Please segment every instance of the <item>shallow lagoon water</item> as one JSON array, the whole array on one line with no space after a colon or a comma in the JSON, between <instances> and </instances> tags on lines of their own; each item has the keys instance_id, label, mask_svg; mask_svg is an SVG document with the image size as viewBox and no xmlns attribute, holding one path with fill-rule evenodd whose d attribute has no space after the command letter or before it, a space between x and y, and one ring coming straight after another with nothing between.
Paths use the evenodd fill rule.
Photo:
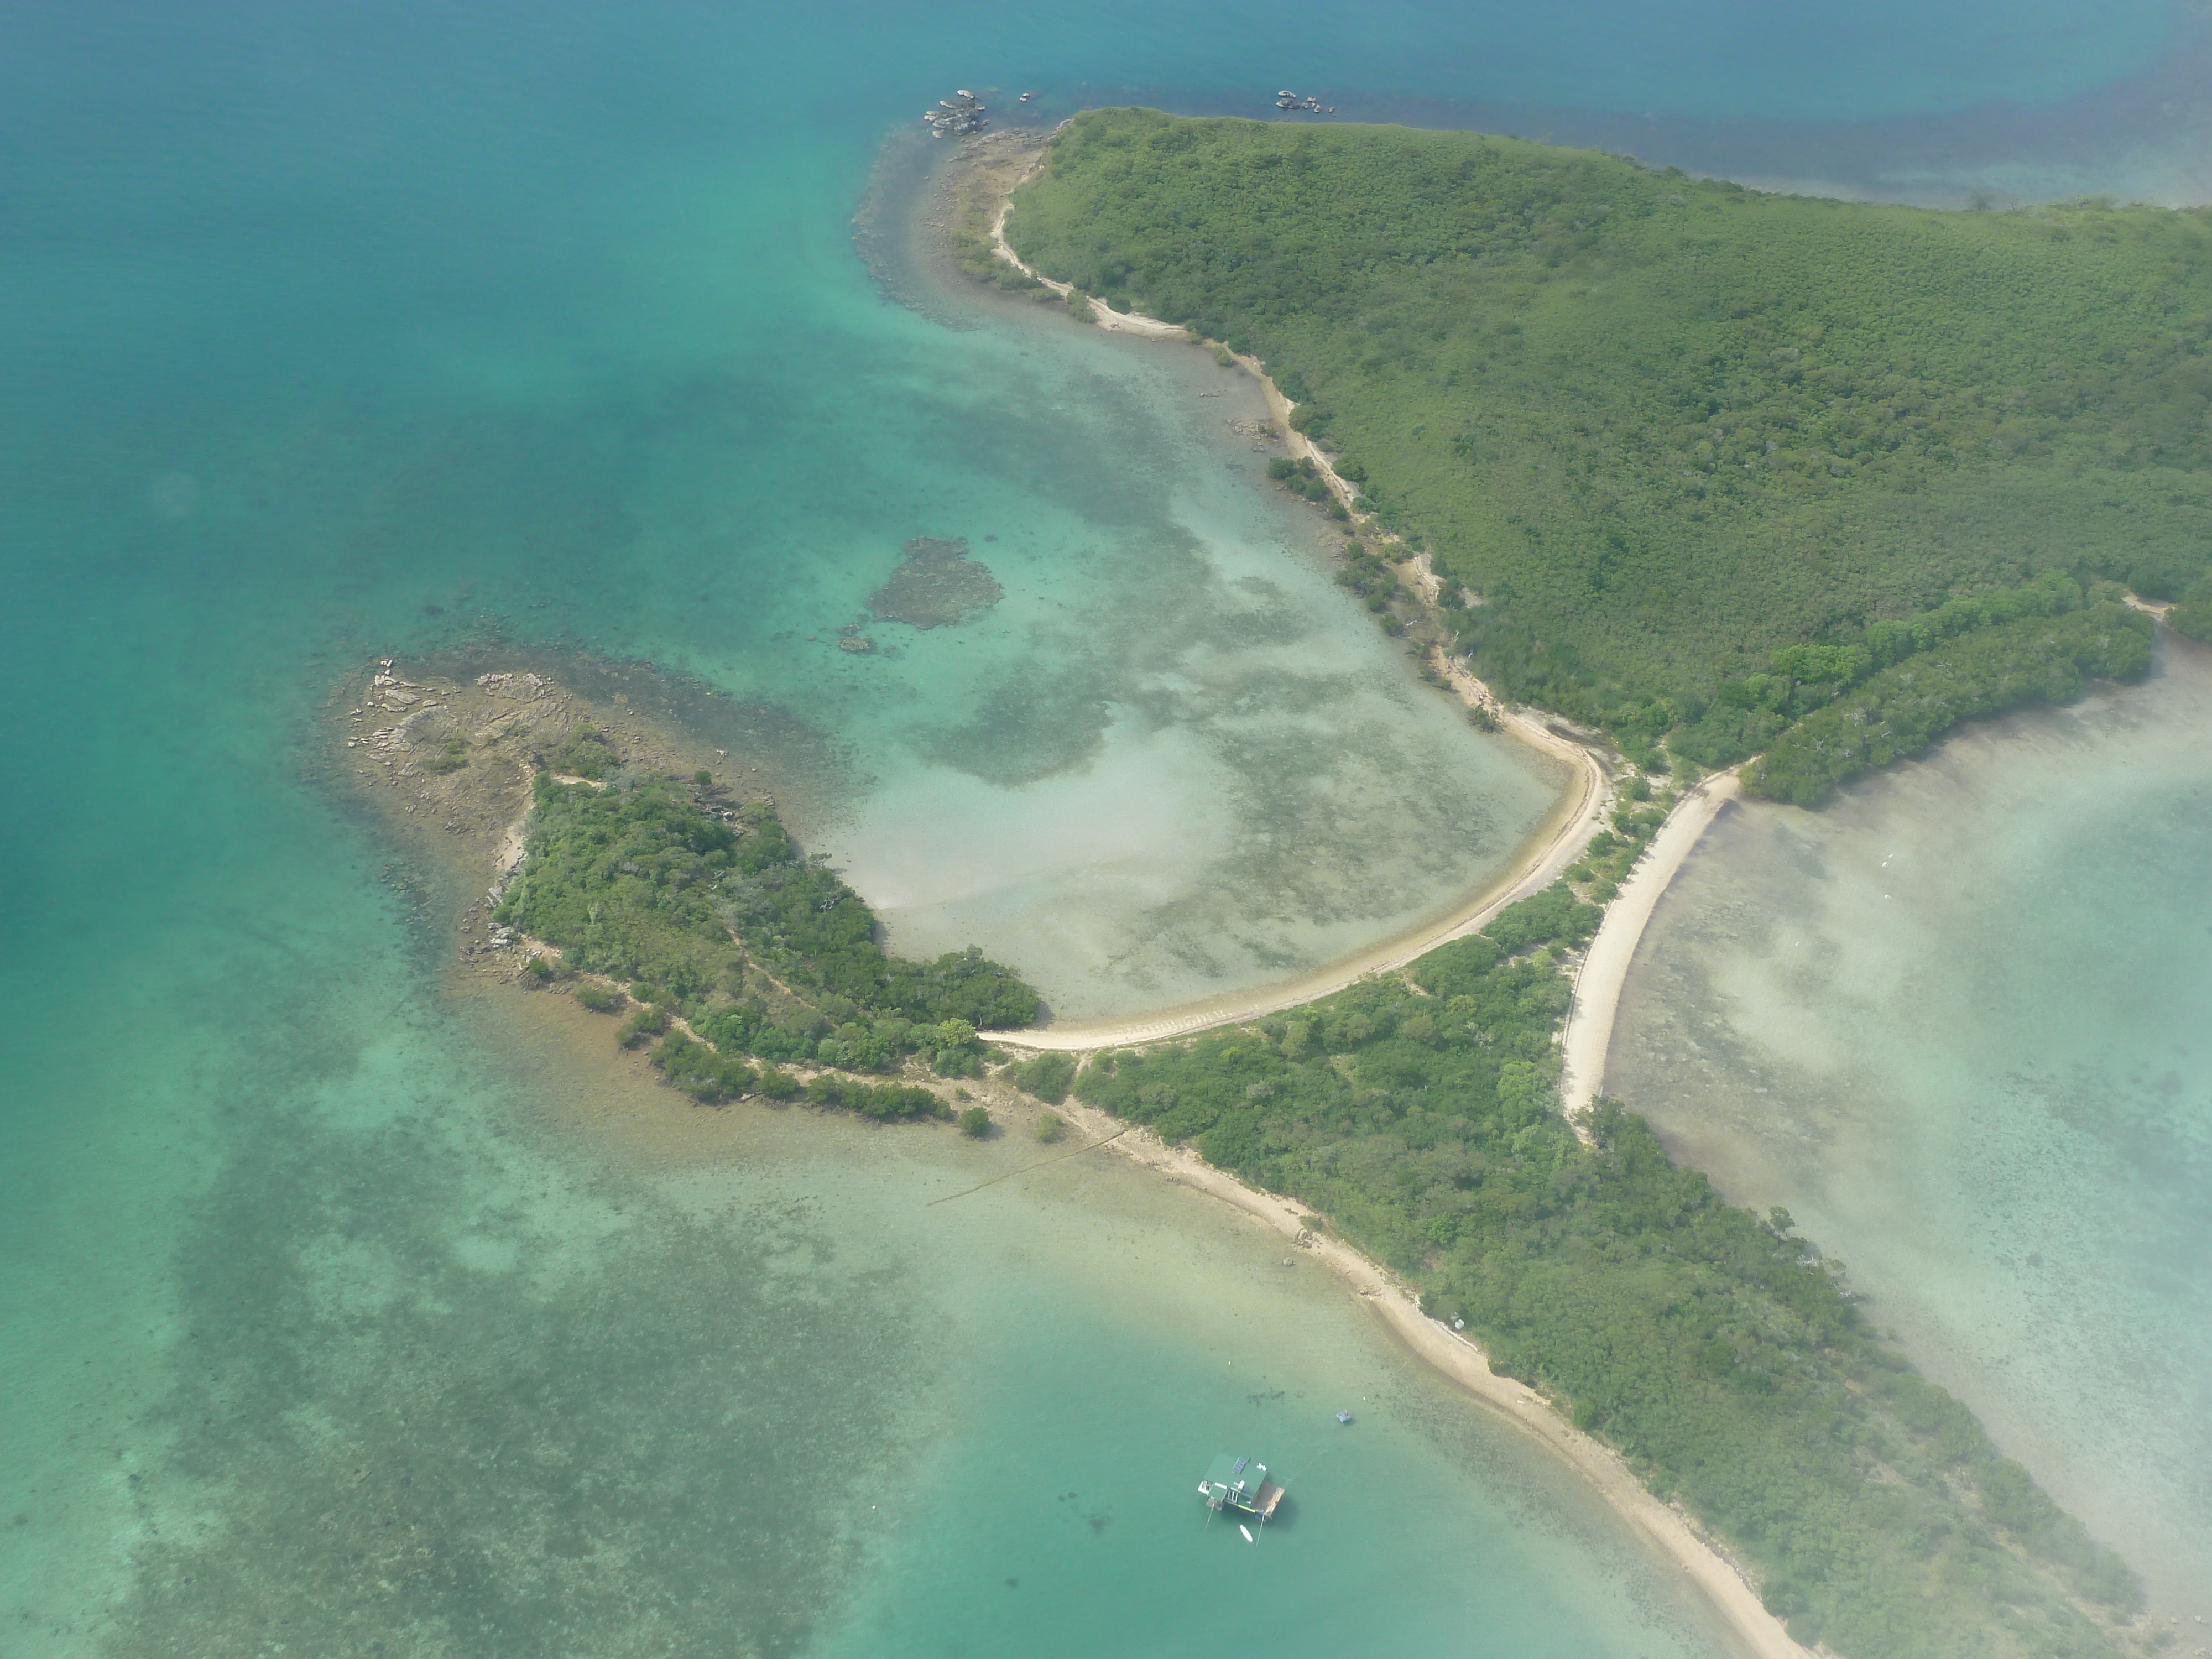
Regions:
<instances>
[{"instance_id":1,"label":"shallow lagoon water","mask_svg":"<svg viewBox=\"0 0 2212 1659\"><path fill-rule=\"evenodd\" d=\"M1661 903L1625 989L1606 1088L1650 1117L1679 1155L1707 1170L1737 1202L1786 1206L1806 1237L1844 1261L1878 1328L1894 1331L1926 1371L1973 1404L2001 1444L2143 1573L2163 1613L2212 1617L2212 651L2167 636L2153 682L1975 729L1923 762L1870 781L1819 814L1739 804L1717 823Z\"/></svg>"},{"instance_id":2,"label":"shallow lagoon water","mask_svg":"<svg viewBox=\"0 0 2212 1659\"><path fill-rule=\"evenodd\" d=\"M1220 697L1267 684L1273 650L1425 743L1426 702L1348 605L1328 621L1301 520L1234 477L1173 365L1063 330L1042 349L1008 326L956 332L883 301L853 255L848 219L883 131L952 84L1039 78L1053 112L1138 84L1226 106L1266 37L1264 87L1320 76L1437 99L1585 99L1608 118L1928 111L2095 94L2155 59L2170 9L1969 5L1765 14L1398 8L1348 40L1330 12L763 8L27 4L11 8L0 119L9 155L0 458L9 812L0 816L0 1642L10 1653L884 1651L911 1639L902 1610L1031 1644L1054 1595L1091 1612L1098 1652L1175 1609L1109 1591L1165 1572L1195 1617L1237 1582L1278 1599L1320 1654L1367 1647L1655 1655L1711 1650L1606 1519L1395 1358L1358 1315L1128 1171L976 1212L911 1210L916 1190L982 1152L809 1118L764 1119L742 1155L695 1144L634 1150L610 1119L672 1104L599 1088L550 1033L444 999L441 902L326 787L313 711L369 650L434 651L487 636L653 659L723 687L748 708L783 788L914 930L1003 925L1008 953L1065 948L935 854L906 861L866 801L920 802L952 779L994 846L1060 844L1045 886L1148 844L1221 858L1250 735ZM1364 1383L1363 1434L1298 1484L1311 1508L1248 1565L1194 1531L1194 1469L1230 1431L1278 1432L1251 1393L1342 1396ZM861 664L803 638L845 622L915 533L962 535L1016 580L997 619ZM1233 624L1197 665L1100 647L1146 635L1139 573L1195 584ZM1427 835L1364 848L1380 918L1413 906L1463 821L1448 787ZM1055 693L1011 733L962 716L996 672L1044 640ZM1267 806L1291 830L1375 783L1340 773ZM1079 1444L1093 1458L1064 1488L1111 1499L1103 1530L1044 1505ZM1192 901L1173 883L1115 899L1123 916ZM1310 951L1343 921L1291 892ZM1272 635L1258 574L1308 614ZM1080 933L1091 963L1131 959L1110 926ZM899 689L926 668L946 692L924 719ZM1270 711L1264 736L1297 771L1297 722ZM880 1482L905 1526L859 1521ZM1146 973L1215 972L1170 953ZM1281 938L1239 942L1249 971Z\"/></svg>"}]
</instances>

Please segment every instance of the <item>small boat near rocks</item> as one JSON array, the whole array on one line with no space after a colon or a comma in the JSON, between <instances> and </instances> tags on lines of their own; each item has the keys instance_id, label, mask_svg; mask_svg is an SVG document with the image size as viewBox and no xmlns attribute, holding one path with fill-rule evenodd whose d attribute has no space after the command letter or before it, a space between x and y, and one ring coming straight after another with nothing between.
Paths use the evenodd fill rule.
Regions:
<instances>
[{"instance_id":1,"label":"small boat near rocks","mask_svg":"<svg viewBox=\"0 0 2212 1659\"><path fill-rule=\"evenodd\" d=\"M921 118L932 127L933 137L963 137L980 132L988 125L986 113L988 107L971 90L957 89L951 99L940 100L936 108L924 111Z\"/></svg>"}]
</instances>

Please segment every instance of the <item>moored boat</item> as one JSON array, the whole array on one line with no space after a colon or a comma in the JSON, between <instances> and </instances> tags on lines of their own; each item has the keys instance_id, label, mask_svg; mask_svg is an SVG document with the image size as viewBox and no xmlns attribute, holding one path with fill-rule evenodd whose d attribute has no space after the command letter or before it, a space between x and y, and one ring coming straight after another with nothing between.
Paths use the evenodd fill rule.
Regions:
<instances>
[{"instance_id":1,"label":"moored boat","mask_svg":"<svg viewBox=\"0 0 2212 1659\"><path fill-rule=\"evenodd\" d=\"M1210 1510L1218 1511L1226 1507L1256 1517L1263 1522L1273 1516L1285 1493L1282 1485L1267 1480L1267 1467L1246 1456L1218 1455L1197 1488Z\"/></svg>"}]
</instances>

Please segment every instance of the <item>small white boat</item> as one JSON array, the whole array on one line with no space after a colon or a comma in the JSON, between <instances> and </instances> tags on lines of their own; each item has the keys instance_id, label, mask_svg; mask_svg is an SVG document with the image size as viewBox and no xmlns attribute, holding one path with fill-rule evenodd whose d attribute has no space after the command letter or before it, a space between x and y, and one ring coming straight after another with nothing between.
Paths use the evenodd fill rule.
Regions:
<instances>
[{"instance_id":1,"label":"small white boat","mask_svg":"<svg viewBox=\"0 0 2212 1659\"><path fill-rule=\"evenodd\" d=\"M1256 1541L1249 1528L1239 1522L1239 1530L1248 1543L1253 1543Z\"/></svg>"}]
</instances>

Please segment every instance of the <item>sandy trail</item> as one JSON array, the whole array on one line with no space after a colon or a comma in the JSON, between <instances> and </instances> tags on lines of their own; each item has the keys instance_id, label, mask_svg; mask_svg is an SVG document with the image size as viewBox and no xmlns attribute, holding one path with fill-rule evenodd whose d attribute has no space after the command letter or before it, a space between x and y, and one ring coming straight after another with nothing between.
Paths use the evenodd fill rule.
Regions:
<instances>
[{"instance_id":1,"label":"sandy trail","mask_svg":"<svg viewBox=\"0 0 2212 1659\"><path fill-rule=\"evenodd\" d=\"M1419 1311L1416 1296L1390 1273L1340 1241L1308 1230L1304 1213L1291 1200L1249 1187L1182 1148L1165 1145L1151 1130L1132 1127L1072 1100L1058 1109L1103 1148L1110 1136L1112 1151L1235 1208L1315 1257L1343 1280L1412 1352L1489 1408L1538 1439L1577 1470L1650 1546L1676 1563L1721 1616L1744 1653L1754 1659L1808 1659L1808 1650L1793 1642L1739 1571L1705 1540L1684 1512L1654 1498L1613 1449L1571 1426L1541 1395L1516 1380L1493 1374L1481 1347Z\"/></svg>"}]
</instances>

